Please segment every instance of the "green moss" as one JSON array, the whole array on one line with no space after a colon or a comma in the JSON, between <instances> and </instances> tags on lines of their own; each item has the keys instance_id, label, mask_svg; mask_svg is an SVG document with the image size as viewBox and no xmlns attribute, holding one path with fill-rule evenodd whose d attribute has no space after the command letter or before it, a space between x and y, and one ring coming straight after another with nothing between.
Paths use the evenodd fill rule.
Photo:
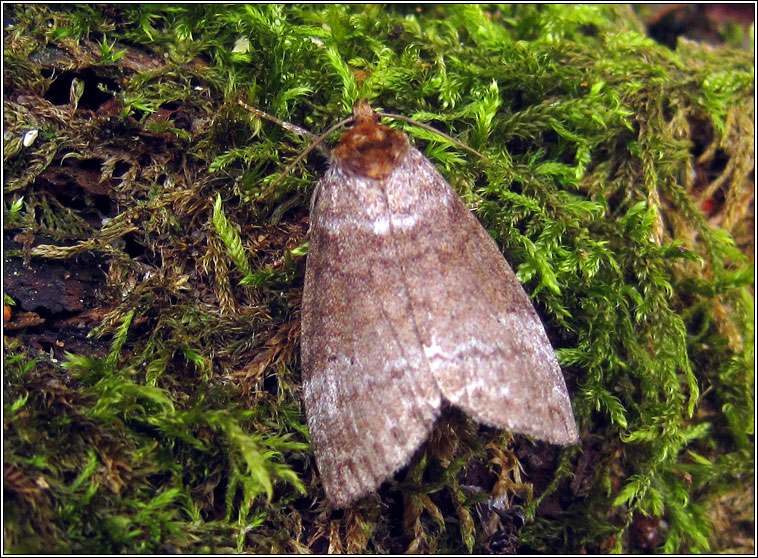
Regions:
<instances>
[{"instance_id":1,"label":"green moss","mask_svg":"<svg viewBox=\"0 0 758 558\"><path fill-rule=\"evenodd\" d=\"M13 26L5 30L5 237L21 236L25 245L5 257L68 262L92 253L104 263L92 335L110 344L103 354L70 354L63 363L6 331L4 393L6 552L193 552L402 551L455 553L495 549L497 539L522 552L645 551L635 534L640 516L658 519L658 552L752 551L753 511L748 502L754 470L754 362L753 237L754 61L751 53L681 40L673 52L648 38L636 16L625 6L568 5L468 6L294 5L78 6L14 5L7 7ZM304 426L298 362L299 310L309 196L325 162L312 154L283 177L282 172L307 145L303 139L242 109L239 100L317 133L330 127L362 96L378 108L426 121L484 155L482 159L427 131L398 122L451 182L490 231L534 299L564 367L582 437L581 447L554 450L481 427L457 413L445 418L405 473L347 511L327 512ZM78 188L64 196L55 180L62 171ZM525 527L503 514L524 508ZM23 145L24 132L40 130L33 145ZM98 90L113 105L96 104Z\"/></svg>"}]
</instances>

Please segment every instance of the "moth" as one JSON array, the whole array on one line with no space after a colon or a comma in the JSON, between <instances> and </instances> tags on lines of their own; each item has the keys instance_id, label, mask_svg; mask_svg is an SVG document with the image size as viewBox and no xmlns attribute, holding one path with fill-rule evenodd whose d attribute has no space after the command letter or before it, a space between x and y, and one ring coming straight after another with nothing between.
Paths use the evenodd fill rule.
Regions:
<instances>
[{"instance_id":1,"label":"moth","mask_svg":"<svg viewBox=\"0 0 758 558\"><path fill-rule=\"evenodd\" d=\"M301 350L305 410L313 448L328 501L333 508L343 507L371 492L406 463L428 436L444 404L458 407L477 421L558 444L577 443L578 435L567 388L546 332L525 291L493 240L430 161L411 145L403 132L384 126L366 101L355 103L349 127L331 153L329 169L318 182L311 205L309 240L302 305Z\"/></svg>"}]
</instances>

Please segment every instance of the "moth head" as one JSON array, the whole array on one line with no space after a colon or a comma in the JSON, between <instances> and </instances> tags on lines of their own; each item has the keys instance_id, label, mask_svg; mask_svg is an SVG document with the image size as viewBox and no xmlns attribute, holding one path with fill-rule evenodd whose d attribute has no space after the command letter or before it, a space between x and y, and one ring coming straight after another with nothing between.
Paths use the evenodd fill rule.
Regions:
<instances>
[{"instance_id":1,"label":"moth head","mask_svg":"<svg viewBox=\"0 0 758 558\"><path fill-rule=\"evenodd\" d=\"M380 124L378 114L371 108L366 100L361 100L354 103L352 120L354 125L343 134L337 147L333 150L332 155L335 160L352 172L370 178L380 180L386 178L394 169L407 152L408 148L408 141L403 133Z\"/></svg>"}]
</instances>

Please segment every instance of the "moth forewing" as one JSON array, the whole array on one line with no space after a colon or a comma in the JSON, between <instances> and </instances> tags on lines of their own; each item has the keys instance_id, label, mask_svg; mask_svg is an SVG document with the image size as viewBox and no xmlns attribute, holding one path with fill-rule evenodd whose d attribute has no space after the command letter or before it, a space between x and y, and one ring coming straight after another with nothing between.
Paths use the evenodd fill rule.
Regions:
<instances>
[{"instance_id":1,"label":"moth forewing","mask_svg":"<svg viewBox=\"0 0 758 558\"><path fill-rule=\"evenodd\" d=\"M306 412L317 462L331 506L343 506L370 492L404 464L427 437L445 399L479 421L560 444L576 443L578 436L566 384L541 321L517 279L494 242L429 160L409 144L403 133L378 124L379 116L364 102L354 106L353 125L331 153L329 170L318 184L311 211L311 225L302 308L302 361Z\"/></svg>"}]
</instances>

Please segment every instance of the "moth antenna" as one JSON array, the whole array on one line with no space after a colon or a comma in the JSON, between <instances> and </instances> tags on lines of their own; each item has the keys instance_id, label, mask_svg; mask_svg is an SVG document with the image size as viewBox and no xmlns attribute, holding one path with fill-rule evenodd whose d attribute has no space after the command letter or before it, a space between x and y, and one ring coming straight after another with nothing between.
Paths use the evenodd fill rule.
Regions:
<instances>
[{"instance_id":1,"label":"moth antenna","mask_svg":"<svg viewBox=\"0 0 758 558\"><path fill-rule=\"evenodd\" d=\"M238 104L250 112L258 116L269 120L277 124L283 128L296 134L307 137L313 140L317 138L317 136L311 132L294 124L283 121L258 109L248 105L241 100L238 100Z\"/></svg>"},{"instance_id":2,"label":"moth antenna","mask_svg":"<svg viewBox=\"0 0 758 558\"><path fill-rule=\"evenodd\" d=\"M486 161L486 157L462 142L429 125L398 114L380 112L376 112L377 116L398 119L409 123L436 134L446 139L455 145L477 156Z\"/></svg>"},{"instance_id":3,"label":"moth antenna","mask_svg":"<svg viewBox=\"0 0 758 558\"><path fill-rule=\"evenodd\" d=\"M325 138L335 131L355 120L354 114L335 124L318 136L307 130L294 124L284 121L238 100L238 104L250 112L260 117L270 120L285 129L298 135L306 137L312 140L309 146L297 156L275 180L271 182L260 197L264 197L301 161L315 148L324 148L328 157L329 148L322 142ZM398 114L374 111L378 117L384 117L402 120L438 135L446 139L455 145L477 156L486 161L487 157L460 141L429 125ZM316 189L311 199L311 209L315 199Z\"/></svg>"},{"instance_id":4,"label":"moth antenna","mask_svg":"<svg viewBox=\"0 0 758 558\"><path fill-rule=\"evenodd\" d=\"M286 122L248 105L239 99L238 102L242 107L256 115L267 119L296 134L305 136L312 140L309 146L296 157L287 167L266 189L260 196L264 197L304 158L314 149L318 147L322 147L326 149L326 154L328 157L329 148L322 142L325 138L338 129L344 126L354 120L354 116L352 115L328 128L325 132L318 136L307 130L291 123Z\"/></svg>"},{"instance_id":5,"label":"moth antenna","mask_svg":"<svg viewBox=\"0 0 758 558\"><path fill-rule=\"evenodd\" d=\"M338 129L353 121L354 117L351 116L343 120L332 126L319 136L315 136L314 134L310 134L313 139L312 143L302 152L297 156L293 162L289 164L287 168L282 173L280 177L275 181L277 182L286 175L305 157L315 148L323 144L323 140L332 133Z\"/></svg>"}]
</instances>

